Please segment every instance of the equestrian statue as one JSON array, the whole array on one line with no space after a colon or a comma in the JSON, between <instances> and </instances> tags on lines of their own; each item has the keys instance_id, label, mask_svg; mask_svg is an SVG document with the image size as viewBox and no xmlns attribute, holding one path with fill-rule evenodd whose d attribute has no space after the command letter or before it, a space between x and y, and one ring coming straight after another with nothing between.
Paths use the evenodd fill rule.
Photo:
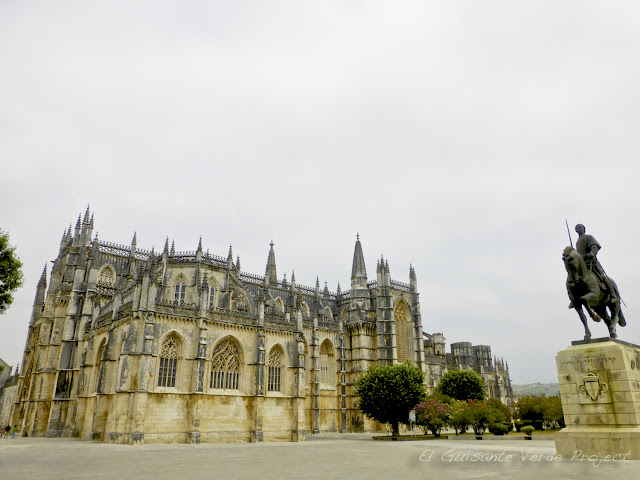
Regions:
<instances>
[{"instance_id":1,"label":"equestrian statue","mask_svg":"<svg viewBox=\"0 0 640 480\"><path fill-rule=\"evenodd\" d=\"M563 260L568 274L566 284L568 295L571 302L569 307L576 310L585 328L585 335L584 340L591 340L591 335L583 308L594 321L598 322L602 319L607 326L610 338L617 338L616 325L624 327L626 322L620 306L621 300L616 283L609 277L605 273L597 258L597 254L601 247L594 237L586 234L584 225L578 224L575 229L579 236L575 250L572 245L565 248L563 254Z\"/></svg>"}]
</instances>

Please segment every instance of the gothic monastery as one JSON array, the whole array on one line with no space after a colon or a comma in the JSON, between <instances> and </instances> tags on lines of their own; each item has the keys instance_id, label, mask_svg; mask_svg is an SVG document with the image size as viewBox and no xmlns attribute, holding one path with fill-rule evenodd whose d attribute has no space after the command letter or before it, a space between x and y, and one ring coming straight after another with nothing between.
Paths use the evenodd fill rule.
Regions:
<instances>
[{"instance_id":1,"label":"gothic monastery","mask_svg":"<svg viewBox=\"0 0 640 480\"><path fill-rule=\"evenodd\" d=\"M162 253L137 248L135 234L130 247L92 238L94 222L90 210L64 233L47 285L46 266L38 285L21 369L13 376L11 402L3 407L12 426L17 423L22 435L57 437L70 436L120 443L247 441L303 441L307 435L323 432L348 432L380 429L379 425L357 412L353 386L358 375L373 363L412 361L426 373L427 386L432 389L447 368L472 368L483 376L490 396L510 404L512 397L508 368L503 361L491 357L490 347L463 342L453 344L451 353L445 353L444 335L423 333L415 270L409 267L409 284L393 280L384 257L378 261L375 279L368 280L360 239L355 242L350 290L331 292L316 281L315 289L297 284L292 273L290 280L278 276L273 242L269 251L264 276L241 272L239 258L234 261L231 249L226 257L204 253L201 242L195 252L176 252L167 240Z\"/></svg>"}]
</instances>

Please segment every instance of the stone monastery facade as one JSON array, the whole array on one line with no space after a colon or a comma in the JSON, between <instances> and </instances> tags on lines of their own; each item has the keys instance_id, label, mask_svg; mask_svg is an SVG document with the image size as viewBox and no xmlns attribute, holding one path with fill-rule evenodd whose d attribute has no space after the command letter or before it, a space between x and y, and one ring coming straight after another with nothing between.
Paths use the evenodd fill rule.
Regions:
<instances>
[{"instance_id":1,"label":"stone monastery facade","mask_svg":"<svg viewBox=\"0 0 640 480\"><path fill-rule=\"evenodd\" d=\"M135 234L130 246L116 245L93 237L93 217L88 210L75 227L64 232L47 287L46 266L38 285L10 421L26 436L72 436L121 443L304 440L307 434L331 431L347 432L379 429L378 425L357 412L353 386L358 375L374 363L412 361L426 373L428 387L435 386L442 372L453 365L476 370L486 378L490 395L509 403L512 395L507 367L491 359L490 348L459 344L450 355L445 353L443 334L423 334L415 270L410 266L409 284L391 279L388 261L379 259L374 281L368 281L360 239L355 242L350 291L329 292L327 286L311 288L278 277L273 242L269 252L264 276L241 272L239 257L234 262L231 249L226 257L204 253L201 242L195 252L178 252L166 242L162 253L137 248Z\"/></svg>"}]
</instances>

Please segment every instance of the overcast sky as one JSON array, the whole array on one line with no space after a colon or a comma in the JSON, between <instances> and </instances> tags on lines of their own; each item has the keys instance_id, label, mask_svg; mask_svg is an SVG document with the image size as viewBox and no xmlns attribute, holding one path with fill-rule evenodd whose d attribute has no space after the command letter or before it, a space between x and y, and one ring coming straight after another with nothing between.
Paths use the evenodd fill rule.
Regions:
<instances>
[{"instance_id":1,"label":"overcast sky","mask_svg":"<svg viewBox=\"0 0 640 480\"><path fill-rule=\"evenodd\" d=\"M640 4L636 1L448 1L438 2L369 1L42 2L3 1L0 6L0 228L7 230L24 264L25 283L1 321L0 357L12 366L21 361L36 286L44 265L56 257L63 230L91 205L100 239L128 245L136 230L139 248L163 248L165 236L175 240L177 250L195 250L201 235L204 249L225 256L231 243L245 271L264 274L270 240L274 241L279 276L295 270L297 283L313 286L316 278L348 290L356 232L360 234L370 280L375 278L376 260L382 253L389 261L392 278L408 283L410 262L417 272L424 331L444 333L448 343L460 341L491 345L494 354L508 361L513 383L557 381L554 356L584 334L577 314L569 309L561 252L569 242L565 225L582 222L601 244L600 262L621 289L629 325L620 331L620 339L640 344L640 259L631 242L640 233L638 192L640 140ZM589 322L594 337L605 336L606 326Z\"/></svg>"}]
</instances>

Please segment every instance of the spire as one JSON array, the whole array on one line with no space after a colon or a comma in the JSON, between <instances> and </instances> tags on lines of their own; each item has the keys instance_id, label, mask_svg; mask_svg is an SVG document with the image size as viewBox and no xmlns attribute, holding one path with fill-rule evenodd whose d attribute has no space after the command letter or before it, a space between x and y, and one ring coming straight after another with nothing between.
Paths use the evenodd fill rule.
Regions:
<instances>
[{"instance_id":1,"label":"spire","mask_svg":"<svg viewBox=\"0 0 640 480\"><path fill-rule=\"evenodd\" d=\"M175 241L172 241L171 249L170 250L170 254L171 256L175 255Z\"/></svg>"},{"instance_id":2,"label":"spire","mask_svg":"<svg viewBox=\"0 0 640 480\"><path fill-rule=\"evenodd\" d=\"M83 223L83 224L88 225L89 225L90 216L89 218L90 212L90 206L88 205L84 216Z\"/></svg>"},{"instance_id":3,"label":"spire","mask_svg":"<svg viewBox=\"0 0 640 480\"><path fill-rule=\"evenodd\" d=\"M67 229L65 229L62 236L60 244L63 245L65 242L67 238L68 233Z\"/></svg>"},{"instance_id":4,"label":"spire","mask_svg":"<svg viewBox=\"0 0 640 480\"><path fill-rule=\"evenodd\" d=\"M411 263L410 266L410 270L409 274L410 280L416 280L416 276L415 271Z\"/></svg>"},{"instance_id":5,"label":"spire","mask_svg":"<svg viewBox=\"0 0 640 480\"><path fill-rule=\"evenodd\" d=\"M359 234L357 234L357 239L354 252L351 277L352 281L357 278L364 278L366 284L366 277L367 277L364 259L363 255L362 248L359 238Z\"/></svg>"},{"instance_id":6,"label":"spire","mask_svg":"<svg viewBox=\"0 0 640 480\"><path fill-rule=\"evenodd\" d=\"M134 235L132 239L130 251L130 256L133 257L134 257L137 249L137 232L134 231Z\"/></svg>"},{"instance_id":7,"label":"spire","mask_svg":"<svg viewBox=\"0 0 640 480\"><path fill-rule=\"evenodd\" d=\"M274 247L274 243L272 240L270 243L270 250L268 255L268 259L266 268L265 277L268 277L270 283L277 283L277 273L275 256Z\"/></svg>"},{"instance_id":8,"label":"spire","mask_svg":"<svg viewBox=\"0 0 640 480\"><path fill-rule=\"evenodd\" d=\"M315 295L318 296L319 296L320 292L320 287L319 278L318 275L316 279L315 290Z\"/></svg>"},{"instance_id":9,"label":"spire","mask_svg":"<svg viewBox=\"0 0 640 480\"><path fill-rule=\"evenodd\" d=\"M230 243L230 246L227 259L229 261L227 262L232 262L233 256L232 246Z\"/></svg>"},{"instance_id":10,"label":"spire","mask_svg":"<svg viewBox=\"0 0 640 480\"><path fill-rule=\"evenodd\" d=\"M37 311L41 311L44 307L45 300L46 286L46 263L38 284L34 301L34 314Z\"/></svg>"},{"instance_id":11,"label":"spire","mask_svg":"<svg viewBox=\"0 0 640 480\"><path fill-rule=\"evenodd\" d=\"M94 218L92 213L89 222L88 220L86 231L86 237L85 239L86 245L90 245L88 244L91 243L91 238L93 233L94 223L93 218Z\"/></svg>"},{"instance_id":12,"label":"spire","mask_svg":"<svg viewBox=\"0 0 640 480\"><path fill-rule=\"evenodd\" d=\"M72 224L70 224L68 229L66 239L67 241L71 239L72 237Z\"/></svg>"},{"instance_id":13,"label":"spire","mask_svg":"<svg viewBox=\"0 0 640 480\"><path fill-rule=\"evenodd\" d=\"M286 274L285 272L283 277L282 284L284 286L286 286L288 284L286 276Z\"/></svg>"},{"instance_id":14,"label":"spire","mask_svg":"<svg viewBox=\"0 0 640 480\"><path fill-rule=\"evenodd\" d=\"M46 287L47 281L46 282L47 274L47 265L45 262L44 268L37 286L38 288L43 287L47 288Z\"/></svg>"},{"instance_id":15,"label":"spire","mask_svg":"<svg viewBox=\"0 0 640 480\"><path fill-rule=\"evenodd\" d=\"M168 254L169 252L169 240L167 235L164 248L163 253L164 255L164 253Z\"/></svg>"},{"instance_id":16,"label":"spire","mask_svg":"<svg viewBox=\"0 0 640 480\"><path fill-rule=\"evenodd\" d=\"M198 246L196 252L196 262L200 263L202 259L203 254L202 243L202 238L200 235Z\"/></svg>"},{"instance_id":17,"label":"spire","mask_svg":"<svg viewBox=\"0 0 640 480\"><path fill-rule=\"evenodd\" d=\"M327 282L325 280L325 287L324 285L323 295L328 297L330 293L329 291Z\"/></svg>"},{"instance_id":18,"label":"spire","mask_svg":"<svg viewBox=\"0 0 640 480\"><path fill-rule=\"evenodd\" d=\"M341 289L340 284L338 281L336 293L338 297L339 296L341 295Z\"/></svg>"},{"instance_id":19,"label":"spire","mask_svg":"<svg viewBox=\"0 0 640 480\"><path fill-rule=\"evenodd\" d=\"M296 271L292 270L291 281L292 286L296 285L295 284L295 272Z\"/></svg>"},{"instance_id":20,"label":"spire","mask_svg":"<svg viewBox=\"0 0 640 480\"><path fill-rule=\"evenodd\" d=\"M88 205L85 213L84 216L81 227L81 244L84 245L88 244L88 240L91 238L87 238L87 230L89 226L89 213L90 215L89 205Z\"/></svg>"},{"instance_id":21,"label":"spire","mask_svg":"<svg viewBox=\"0 0 640 480\"><path fill-rule=\"evenodd\" d=\"M81 227L81 215L79 215L76 223L75 230L75 234L78 235L79 235Z\"/></svg>"},{"instance_id":22,"label":"spire","mask_svg":"<svg viewBox=\"0 0 640 480\"><path fill-rule=\"evenodd\" d=\"M236 270L239 274L241 270L241 266L239 254L237 257L236 264Z\"/></svg>"}]
</instances>

